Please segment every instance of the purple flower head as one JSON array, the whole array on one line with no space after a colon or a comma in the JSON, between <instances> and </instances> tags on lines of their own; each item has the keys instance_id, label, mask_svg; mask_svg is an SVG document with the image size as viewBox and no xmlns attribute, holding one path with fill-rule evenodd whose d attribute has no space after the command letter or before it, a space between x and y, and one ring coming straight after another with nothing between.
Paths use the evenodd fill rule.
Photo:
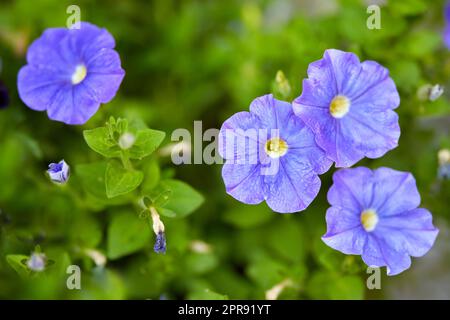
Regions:
<instances>
[{"instance_id":1,"label":"purple flower head","mask_svg":"<svg viewBox=\"0 0 450 320\"><path fill-rule=\"evenodd\" d=\"M400 133L397 114L392 110L399 106L400 100L396 87L387 69L373 61L365 61L361 63L355 54L332 49L325 51L323 59L317 61L310 64L308 70L308 79L303 80L303 91L300 97L296 98L293 103L294 111L315 134L317 144L324 149L328 157L334 161L337 167L348 167L354 164L364 157L378 158L397 146Z\"/></svg>"},{"instance_id":2,"label":"purple flower head","mask_svg":"<svg viewBox=\"0 0 450 320\"><path fill-rule=\"evenodd\" d=\"M44 254L40 253L33 253L27 262L27 265L29 269L33 271L38 272L44 271L46 264L46 257Z\"/></svg>"},{"instance_id":3,"label":"purple flower head","mask_svg":"<svg viewBox=\"0 0 450 320\"><path fill-rule=\"evenodd\" d=\"M249 204L258 204L265 200L272 210L282 213L289 213L304 210L316 196L320 188L320 180L318 175L327 171L330 167L332 162L327 158L323 150L318 147L314 140L314 133L304 124L302 120L294 115L291 104L274 99L272 95L265 95L254 100L250 106L250 112L238 112L223 123L219 136L219 152L226 161L222 170L222 175L226 188L227 193L242 202Z\"/></svg>"},{"instance_id":4,"label":"purple flower head","mask_svg":"<svg viewBox=\"0 0 450 320\"><path fill-rule=\"evenodd\" d=\"M1 80L0 81L0 109L6 108L9 104L10 100L9 98L9 94L8 90Z\"/></svg>"},{"instance_id":5,"label":"purple flower head","mask_svg":"<svg viewBox=\"0 0 450 320\"><path fill-rule=\"evenodd\" d=\"M449 49L450 49L450 1L447 1L444 8L444 14L445 26L443 34L443 38L445 46Z\"/></svg>"},{"instance_id":6,"label":"purple flower head","mask_svg":"<svg viewBox=\"0 0 450 320\"><path fill-rule=\"evenodd\" d=\"M166 240L165 233L163 232L159 232L156 236L156 240L154 246L154 251L157 253L161 253L165 254L166 252Z\"/></svg>"},{"instance_id":7,"label":"purple flower head","mask_svg":"<svg viewBox=\"0 0 450 320\"><path fill-rule=\"evenodd\" d=\"M380 168L373 171L364 167L360 167L352 169L341 169L333 174L333 184L328 193L328 200L331 205L326 214L327 233L321 238L327 245L346 254L361 255L363 260L368 266L375 267L387 266L387 275L396 275L409 268L411 263L410 257L420 257L427 253L433 245L439 231L433 226L431 213L427 209L419 208L420 198L414 177L410 173L402 172L387 168Z\"/></svg>"},{"instance_id":8,"label":"purple flower head","mask_svg":"<svg viewBox=\"0 0 450 320\"><path fill-rule=\"evenodd\" d=\"M65 184L68 180L70 175L70 169L66 162L62 160L58 163L51 163L47 172L48 173L50 178L53 182L61 184Z\"/></svg>"},{"instance_id":9,"label":"purple flower head","mask_svg":"<svg viewBox=\"0 0 450 320\"><path fill-rule=\"evenodd\" d=\"M29 48L27 54L27 60L28 64L21 69L18 76L18 89L20 97L29 108L39 111L47 110L48 118L70 124L84 124L95 114L101 103L107 103L114 97L121 83L125 73L121 66L120 57L114 49L115 45L114 39L108 31L86 22L81 22L80 29L52 28L46 30L41 37L34 41Z\"/></svg>"}]
</instances>

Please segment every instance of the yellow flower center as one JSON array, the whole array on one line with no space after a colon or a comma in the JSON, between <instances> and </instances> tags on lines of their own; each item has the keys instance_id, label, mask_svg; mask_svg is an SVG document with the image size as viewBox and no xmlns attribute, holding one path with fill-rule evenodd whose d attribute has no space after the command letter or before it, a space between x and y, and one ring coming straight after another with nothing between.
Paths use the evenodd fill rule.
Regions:
<instances>
[{"instance_id":1,"label":"yellow flower center","mask_svg":"<svg viewBox=\"0 0 450 320\"><path fill-rule=\"evenodd\" d=\"M375 210L371 209L367 209L362 212L360 217L361 223L366 231L369 232L373 231L378 223L379 219L377 214Z\"/></svg>"},{"instance_id":2,"label":"yellow flower center","mask_svg":"<svg viewBox=\"0 0 450 320\"><path fill-rule=\"evenodd\" d=\"M78 84L84 80L87 74L87 70L85 66L86 65L81 64L76 67L75 71L72 76L72 83L73 85L77 85Z\"/></svg>"},{"instance_id":3,"label":"yellow flower center","mask_svg":"<svg viewBox=\"0 0 450 320\"><path fill-rule=\"evenodd\" d=\"M345 116L348 112L350 107L350 101L346 96L340 95L336 95L331 102L329 107L330 113L334 118L341 118Z\"/></svg>"},{"instance_id":4,"label":"yellow flower center","mask_svg":"<svg viewBox=\"0 0 450 320\"><path fill-rule=\"evenodd\" d=\"M265 145L265 150L268 155L272 158L278 158L286 154L288 147L287 143L283 140L279 138L274 138L267 140L267 141Z\"/></svg>"}]
</instances>

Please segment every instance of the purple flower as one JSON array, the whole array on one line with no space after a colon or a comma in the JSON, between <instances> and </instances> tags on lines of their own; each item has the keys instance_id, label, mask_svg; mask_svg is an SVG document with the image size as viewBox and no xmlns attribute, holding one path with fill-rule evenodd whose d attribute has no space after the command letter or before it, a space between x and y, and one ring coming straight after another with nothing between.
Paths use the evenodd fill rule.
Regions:
<instances>
[{"instance_id":1,"label":"purple flower","mask_svg":"<svg viewBox=\"0 0 450 320\"><path fill-rule=\"evenodd\" d=\"M89 23L81 22L81 29L51 28L46 30L43 35L32 43L27 52L27 60L28 64L21 69L18 76L18 89L20 97L29 108L39 111L47 110L49 118L69 124L83 124L95 114L101 103L107 103L114 97L121 83L125 73L121 66L120 57L114 49L115 41L109 32Z\"/></svg>"},{"instance_id":2,"label":"purple flower","mask_svg":"<svg viewBox=\"0 0 450 320\"><path fill-rule=\"evenodd\" d=\"M219 136L219 152L226 161L223 167L222 174L227 193L242 202L249 204L258 204L265 200L270 208L276 212L289 213L300 211L306 208L316 196L319 191L321 182L318 175L327 171L332 163L315 143L313 132L305 126L302 120L294 115L291 104L274 99L272 95L265 95L254 100L250 106L250 112L238 112L223 123Z\"/></svg>"},{"instance_id":3,"label":"purple flower","mask_svg":"<svg viewBox=\"0 0 450 320\"><path fill-rule=\"evenodd\" d=\"M58 163L51 163L47 172L49 175L50 179L54 182L61 184L65 184L69 178L70 174L70 169L66 162L62 160Z\"/></svg>"},{"instance_id":4,"label":"purple flower","mask_svg":"<svg viewBox=\"0 0 450 320\"><path fill-rule=\"evenodd\" d=\"M444 9L444 14L445 26L443 36L444 43L447 48L450 49L450 1L447 1L447 2Z\"/></svg>"},{"instance_id":5,"label":"purple flower","mask_svg":"<svg viewBox=\"0 0 450 320\"><path fill-rule=\"evenodd\" d=\"M44 271L46 264L46 257L44 254L40 253L33 253L27 262L27 265L29 269L33 271L38 272Z\"/></svg>"},{"instance_id":6,"label":"purple flower","mask_svg":"<svg viewBox=\"0 0 450 320\"><path fill-rule=\"evenodd\" d=\"M364 157L378 158L397 146L400 133L397 114L392 110L398 107L400 100L395 84L389 76L388 70L374 61L366 61L361 63L356 55L333 49L325 51L323 59L317 61L310 64L308 70L308 79L303 80L303 91L300 97L296 98L293 103L294 112L314 131L317 144L324 149L328 157L334 161L337 167L348 167L354 164Z\"/></svg>"},{"instance_id":7,"label":"purple flower","mask_svg":"<svg viewBox=\"0 0 450 320\"><path fill-rule=\"evenodd\" d=\"M157 253L161 253L165 254L166 252L166 240L165 233L163 232L159 232L156 236L156 240L154 246L154 251Z\"/></svg>"},{"instance_id":8,"label":"purple flower","mask_svg":"<svg viewBox=\"0 0 450 320\"><path fill-rule=\"evenodd\" d=\"M434 244L438 231L432 224L432 215L428 210L418 207L420 203L420 198L414 177L410 173L397 171L389 168L380 168L373 171L364 167L360 167L352 169L342 169L333 174L333 184L328 193L328 200L331 205L326 214L327 232L322 238L327 245L346 254L361 255L363 260L368 266L375 267L387 266L387 275L396 275L409 268L411 263L410 256L419 257L427 253Z\"/></svg>"}]
</instances>

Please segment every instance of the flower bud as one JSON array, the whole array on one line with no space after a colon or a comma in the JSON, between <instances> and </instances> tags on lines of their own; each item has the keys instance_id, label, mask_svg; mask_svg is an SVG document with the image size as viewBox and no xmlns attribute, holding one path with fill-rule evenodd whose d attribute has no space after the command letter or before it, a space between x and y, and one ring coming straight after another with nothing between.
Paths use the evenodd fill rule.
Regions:
<instances>
[{"instance_id":1,"label":"flower bud","mask_svg":"<svg viewBox=\"0 0 450 320\"><path fill-rule=\"evenodd\" d=\"M419 88L419 89L417 93L418 98L423 101L429 100L430 101L434 101L438 99L444 92L444 87L438 84L435 85L427 84Z\"/></svg>"},{"instance_id":2,"label":"flower bud","mask_svg":"<svg viewBox=\"0 0 450 320\"><path fill-rule=\"evenodd\" d=\"M70 169L66 162L62 160L58 163L51 163L47 172L48 173L50 178L53 182L61 184L65 184L68 180L70 175Z\"/></svg>"},{"instance_id":3,"label":"flower bud","mask_svg":"<svg viewBox=\"0 0 450 320\"><path fill-rule=\"evenodd\" d=\"M161 253L165 254L166 252L166 244L165 231L165 227L161 220L160 221L160 217L158 213L154 207L150 207L151 216L153 223L153 230L156 235L156 240L154 246L154 251L157 253Z\"/></svg>"},{"instance_id":4,"label":"flower bud","mask_svg":"<svg viewBox=\"0 0 450 320\"><path fill-rule=\"evenodd\" d=\"M120 136L118 144L121 149L124 150L130 149L134 144L136 139L134 135L132 133L126 132Z\"/></svg>"},{"instance_id":5,"label":"flower bud","mask_svg":"<svg viewBox=\"0 0 450 320\"><path fill-rule=\"evenodd\" d=\"M154 251L157 253L161 253L165 254L166 252L166 242L165 233L163 232L161 232L157 234L156 239L154 246Z\"/></svg>"},{"instance_id":6,"label":"flower bud","mask_svg":"<svg viewBox=\"0 0 450 320\"><path fill-rule=\"evenodd\" d=\"M29 257L31 258L27 261L27 265L29 269L36 272L40 272L44 270L45 268L46 262L46 258L45 254L39 253L34 253Z\"/></svg>"}]
</instances>

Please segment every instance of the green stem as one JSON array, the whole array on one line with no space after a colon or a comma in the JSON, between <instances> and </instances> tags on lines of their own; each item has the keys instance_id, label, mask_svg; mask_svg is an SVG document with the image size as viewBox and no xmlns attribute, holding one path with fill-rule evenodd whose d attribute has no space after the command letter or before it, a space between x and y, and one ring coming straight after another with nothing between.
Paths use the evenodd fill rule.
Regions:
<instances>
[{"instance_id":1,"label":"green stem","mask_svg":"<svg viewBox=\"0 0 450 320\"><path fill-rule=\"evenodd\" d=\"M131 162L129 158L128 152L123 150L121 153L121 160L124 167L126 169L130 171L134 170L134 169Z\"/></svg>"}]
</instances>

